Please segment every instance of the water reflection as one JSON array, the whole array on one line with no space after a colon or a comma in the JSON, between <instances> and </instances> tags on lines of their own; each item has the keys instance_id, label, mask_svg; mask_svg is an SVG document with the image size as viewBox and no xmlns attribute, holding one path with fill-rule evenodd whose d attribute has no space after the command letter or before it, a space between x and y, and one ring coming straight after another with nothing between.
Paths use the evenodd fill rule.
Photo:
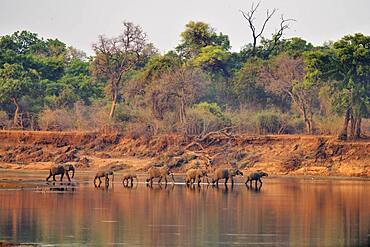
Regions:
<instances>
[{"instance_id":1,"label":"water reflection","mask_svg":"<svg viewBox=\"0 0 370 247\"><path fill-rule=\"evenodd\" d=\"M252 246L368 246L370 229L370 202L368 190L370 183L365 181L318 181L290 179L266 179L263 187L248 187L241 185L215 187L211 186L158 185L148 186L142 184L125 187L118 183L113 186L96 188L89 184L66 187L66 191L49 192L13 190L0 190L0 239L10 239L25 242L38 242L46 244L62 243L68 245L74 244L99 245L119 244L153 246L223 246L227 245Z\"/></svg>"},{"instance_id":2,"label":"water reflection","mask_svg":"<svg viewBox=\"0 0 370 247\"><path fill-rule=\"evenodd\" d=\"M257 184L257 182L253 188L253 185L251 185L245 184L245 187L249 190L255 191L256 192L260 192L262 187L262 184Z\"/></svg>"}]
</instances>

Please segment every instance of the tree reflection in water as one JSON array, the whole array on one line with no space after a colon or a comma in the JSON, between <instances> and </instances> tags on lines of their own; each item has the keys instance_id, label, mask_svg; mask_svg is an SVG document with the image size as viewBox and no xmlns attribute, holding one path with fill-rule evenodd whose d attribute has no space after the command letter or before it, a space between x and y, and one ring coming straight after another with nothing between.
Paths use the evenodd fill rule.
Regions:
<instances>
[{"instance_id":1,"label":"tree reflection in water","mask_svg":"<svg viewBox=\"0 0 370 247\"><path fill-rule=\"evenodd\" d=\"M24 190L0 190L0 235L2 239L49 244L104 245L122 243L130 245L161 246L195 245L212 246L237 244L242 246L246 245L299 246L368 246L370 229L370 201L368 192L370 181L317 180L295 179L267 179L262 188L240 185L215 187L205 185L197 186L171 185L153 185L148 187L142 184L131 187L115 186L95 188L90 184L81 183L78 187L72 186L62 190L46 191Z\"/></svg>"}]
</instances>

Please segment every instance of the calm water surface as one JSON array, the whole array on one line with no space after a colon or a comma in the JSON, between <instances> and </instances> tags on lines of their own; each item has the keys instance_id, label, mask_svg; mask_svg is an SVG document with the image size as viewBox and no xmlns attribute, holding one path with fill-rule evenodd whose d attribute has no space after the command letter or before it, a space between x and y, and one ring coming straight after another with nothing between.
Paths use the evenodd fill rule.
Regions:
<instances>
[{"instance_id":1,"label":"calm water surface","mask_svg":"<svg viewBox=\"0 0 370 247\"><path fill-rule=\"evenodd\" d=\"M45 190L44 188L18 190L12 189L0 190L0 240L13 240L36 243L43 245L86 246L115 246L119 245L134 246L336 246L370 246L370 181L294 179L290 178L266 179L261 190L248 189L243 184L226 188L222 185L218 188L203 186L194 189L181 185L162 187L156 185L150 189L143 184L125 189L118 181L109 189L97 189L87 182L89 176L85 175L76 182L75 189L61 192ZM0 173L0 183L11 182L4 178L13 180L21 174ZM18 182L38 183L39 178L24 174L24 179Z\"/></svg>"}]
</instances>

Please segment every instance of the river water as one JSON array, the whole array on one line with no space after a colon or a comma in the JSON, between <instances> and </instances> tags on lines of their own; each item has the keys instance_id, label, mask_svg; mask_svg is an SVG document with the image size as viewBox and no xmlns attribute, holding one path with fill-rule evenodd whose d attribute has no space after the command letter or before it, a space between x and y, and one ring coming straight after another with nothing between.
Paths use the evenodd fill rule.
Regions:
<instances>
[{"instance_id":1,"label":"river water","mask_svg":"<svg viewBox=\"0 0 370 247\"><path fill-rule=\"evenodd\" d=\"M204 185L200 187L190 188L180 184L164 186L158 186L155 182L152 188L140 183L130 188L123 187L116 179L113 187L96 189L89 181L89 176L83 177L63 191L49 190L50 186L61 187L57 184L44 187L45 183L24 173L20 174L1 172L0 183L35 183L37 188L11 189L0 189L0 240L14 241L55 246L212 246L370 246L370 181L357 180L294 178L267 178L259 191L248 187L241 183L229 188L222 184L217 188Z\"/></svg>"}]
</instances>

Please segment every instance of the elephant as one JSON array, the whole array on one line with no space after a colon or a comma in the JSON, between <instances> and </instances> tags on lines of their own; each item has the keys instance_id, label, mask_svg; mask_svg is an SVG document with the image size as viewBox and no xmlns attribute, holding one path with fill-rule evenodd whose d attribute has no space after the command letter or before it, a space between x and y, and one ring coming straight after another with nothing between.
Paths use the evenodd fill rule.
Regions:
<instances>
[{"instance_id":1,"label":"elephant","mask_svg":"<svg viewBox=\"0 0 370 247\"><path fill-rule=\"evenodd\" d=\"M174 182L175 182L174 178L174 174L172 173L168 167L161 167L159 168L155 167L151 167L148 171L149 176L148 177L146 180L147 183L150 183L151 186L154 178L159 178L158 183L160 184L162 179L166 180L165 181L165 184L167 184L167 176L171 176L173 181Z\"/></svg>"},{"instance_id":2,"label":"elephant","mask_svg":"<svg viewBox=\"0 0 370 247\"><path fill-rule=\"evenodd\" d=\"M112 175L112 181L114 180L114 176L113 171L109 170L101 170L103 171L98 171L95 176L94 181L94 185L98 187L100 186L102 182L101 179L103 177L105 177L105 180L106 184L109 184L109 175ZM97 178L99 180L99 184L97 186L96 183Z\"/></svg>"},{"instance_id":3,"label":"elephant","mask_svg":"<svg viewBox=\"0 0 370 247\"><path fill-rule=\"evenodd\" d=\"M189 169L186 173L186 175L185 182L187 186L190 182L190 184L194 184L196 181L198 185L200 184L202 176L203 177L207 177L207 182L208 180L208 175L206 171L201 169Z\"/></svg>"},{"instance_id":4,"label":"elephant","mask_svg":"<svg viewBox=\"0 0 370 247\"><path fill-rule=\"evenodd\" d=\"M259 181L262 186L262 182L261 178L264 176L268 176L268 174L262 171L257 171L259 172L254 172L249 175L246 182L245 183L247 186L249 181L250 182L250 186L252 186L252 181L255 180L255 185L257 189L257 181Z\"/></svg>"},{"instance_id":5,"label":"elephant","mask_svg":"<svg viewBox=\"0 0 370 247\"><path fill-rule=\"evenodd\" d=\"M135 178L137 183L138 183L138 179L136 174L130 172L125 174L124 174L122 183L123 183L124 186L128 186L129 184L129 180L130 182L131 187L133 184L133 179Z\"/></svg>"},{"instance_id":6,"label":"elephant","mask_svg":"<svg viewBox=\"0 0 370 247\"><path fill-rule=\"evenodd\" d=\"M243 176L243 173L238 169L231 169L223 168L219 168L214 171L212 179L212 184L216 184L217 187L218 185L218 181L221 179L225 179L224 184L226 185L229 179L231 180L231 184L233 187L234 181L233 177L239 175Z\"/></svg>"},{"instance_id":7,"label":"elephant","mask_svg":"<svg viewBox=\"0 0 370 247\"><path fill-rule=\"evenodd\" d=\"M55 176L57 175L61 175L60 180L61 182L63 179L64 173L67 177L69 182L70 181L71 181L69 174L69 171L72 171L72 178L73 178L75 173L75 169L73 165L72 164L68 164L62 165L64 164L58 164L58 165L51 167L49 171L49 175L46 179L48 182L52 175L53 177L53 181L56 181Z\"/></svg>"}]
</instances>

